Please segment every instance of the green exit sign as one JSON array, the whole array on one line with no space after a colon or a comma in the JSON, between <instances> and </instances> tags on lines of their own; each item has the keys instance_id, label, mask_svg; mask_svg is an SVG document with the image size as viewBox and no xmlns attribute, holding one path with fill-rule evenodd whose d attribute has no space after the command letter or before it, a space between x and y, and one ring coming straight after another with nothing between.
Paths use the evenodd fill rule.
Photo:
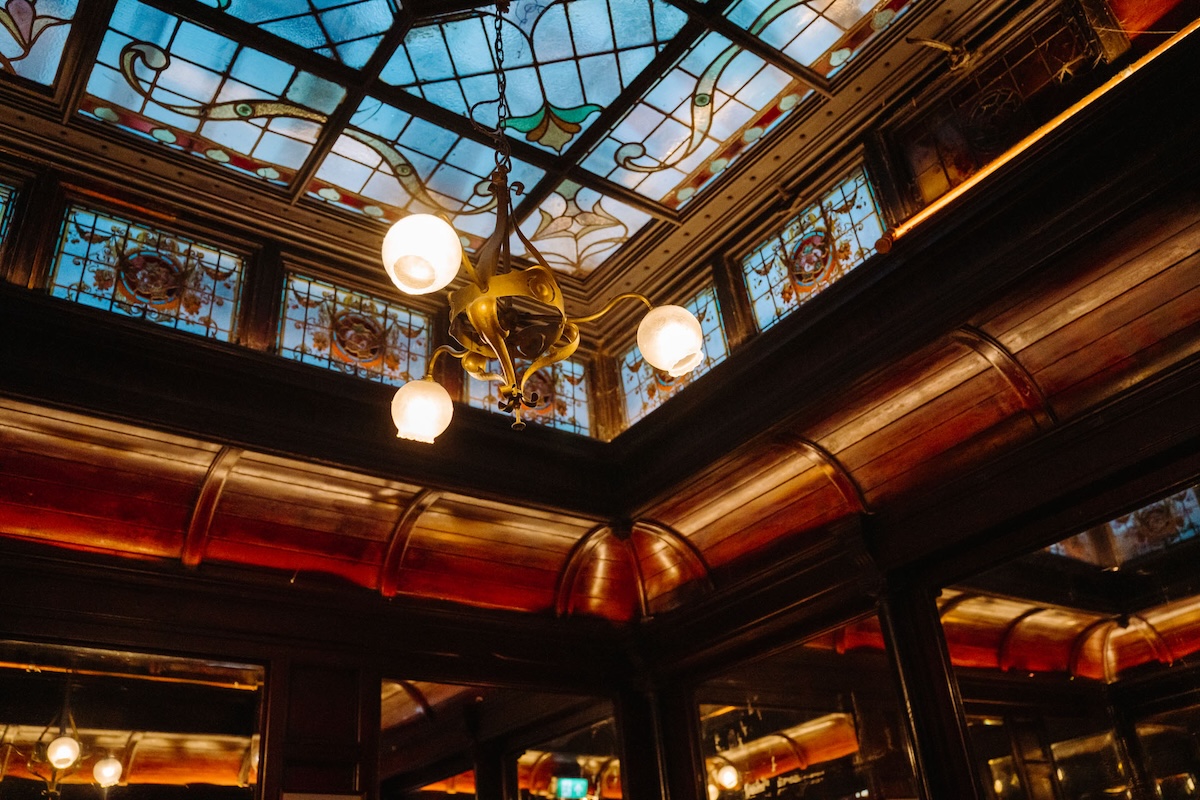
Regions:
<instances>
[{"instance_id":1,"label":"green exit sign","mask_svg":"<svg viewBox=\"0 0 1200 800\"><path fill-rule=\"evenodd\" d=\"M586 778L560 778L557 779L557 797L561 800L581 800L587 797L588 791L588 782Z\"/></svg>"}]
</instances>

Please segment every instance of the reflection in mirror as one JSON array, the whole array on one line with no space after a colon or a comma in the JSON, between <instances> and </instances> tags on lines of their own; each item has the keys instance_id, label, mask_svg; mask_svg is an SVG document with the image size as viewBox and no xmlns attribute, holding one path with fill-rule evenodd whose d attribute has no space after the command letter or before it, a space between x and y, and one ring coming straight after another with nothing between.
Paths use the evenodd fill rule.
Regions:
<instances>
[{"instance_id":1,"label":"reflection in mirror","mask_svg":"<svg viewBox=\"0 0 1200 800\"><path fill-rule=\"evenodd\" d=\"M916 793L895 681L885 653L877 618L871 616L759 661L743 665L703 685L698 692L708 800L740 800L776 798L913 798Z\"/></svg>"},{"instance_id":2,"label":"reflection in mirror","mask_svg":"<svg viewBox=\"0 0 1200 800\"><path fill-rule=\"evenodd\" d=\"M1194 567L1200 560L1200 506L1194 486L1081 532L942 591L938 603L947 646L967 715L971 742L985 796L1003 800L1090 800L1094 798L1194 798L1200 776L1200 687L1200 578Z\"/></svg>"},{"instance_id":3,"label":"reflection in mirror","mask_svg":"<svg viewBox=\"0 0 1200 800\"><path fill-rule=\"evenodd\" d=\"M260 754L260 714L264 670L261 666L84 648L7 641L0 643L0 765L0 797L10 800L47 797L80 800L110 795L115 800L198 798L250 800L255 796Z\"/></svg>"},{"instance_id":4,"label":"reflection in mirror","mask_svg":"<svg viewBox=\"0 0 1200 800\"><path fill-rule=\"evenodd\" d=\"M380 770L383 797L416 800L459 800L490 793L479 787L492 780L491 796L518 791L521 798L621 798L617 740L611 703L592 697L473 685L390 679L383 681L381 692L381 747Z\"/></svg>"}]
</instances>

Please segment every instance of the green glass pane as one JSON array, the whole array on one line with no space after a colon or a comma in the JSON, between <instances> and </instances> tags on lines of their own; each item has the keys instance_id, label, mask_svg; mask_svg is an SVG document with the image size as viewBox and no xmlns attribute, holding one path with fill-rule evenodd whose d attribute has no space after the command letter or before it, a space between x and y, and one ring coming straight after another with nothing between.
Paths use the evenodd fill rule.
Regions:
<instances>
[{"instance_id":1,"label":"green glass pane","mask_svg":"<svg viewBox=\"0 0 1200 800\"><path fill-rule=\"evenodd\" d=\"M538 397L537 408L523 410L522 420L582 435L590 435L590 417L586 369L582 363L567 360L542 368L532 376L527 385L527 393L536 393ZM498 413L509 414L500 409L496 382L482 381L464 372L466 398L469 405ZM499 372L498 362L489 362L489 368L494 374Z\"/></svg>"},{"instance_id":2,"label":"green glass pane","mask_svg":"<svg viewBox=\"0 0 1200 800\"><path fill-rule=\"evenodd\" d=\"M677 379L655 369L645 362L635 343L621 358L619 367L625 400L626 424L631 426L728 356L728 345L721 323L719 307L714 287L708 286L682 305L696 315L704 335L704 360L691 372Z\"/></svg>"},{"instance_id":3,"label":"green glass pane","mask_svg":"<svg viewBox=\"0 0 1200 800\"><path fill-rule=\"evenodd\" d=\"M67 212L52 268L50 294L78 303L224 341L231 341L236 325L243 270L243 257L182 235L81 206L70 206Z\"/></svg>"},{"instance_id":4,"label":"green glass pane","mask_svg":"<svg viewBox=\"0 0 1200 800\"><path fill-rule=\"evenodd\" d=\"M425 315L387 299L320 280L289 274L284 292L277 350L284 357L354 376L393 385L399 385L424 375L429 357L429 319Z\"/></svg>"},{"instance_id":5,"label":"green glass pane","mask_svg":"<svg viewBox=\"0 0 1200 800\"><path fill-rule=\"evenodd\" d=\"M305 161L326 120L345 96L344 88L231 39L134 0L119 0L102 43L80 112L132 133L270 182L286 184Z\"/></svg>"},{"instance_id":6,"label":"green glass pane","mask_svg":"<svg viewBox=\"0 0 1200 800\"><path fill-rule=\"evenodd\" d=\"M377 48L384 33L392 27L400 6L392 0L200 0L205 4L257 26L279 37L355 68L362 68Z\"/></svg>"},{"instance_id":7,"label":"green glass pane","mask_svg":"<svg viewBox=\"0 0 1200 800\"><path fill-rule=\"evenodd\" d=\"M0 9L0 74L16 75L39 84L49 86L54 85L79 0L41 0L35 3L29 0L9 0Z\"/></svg>"},{"instance_id":8,"label":"green glass pane","mask_svg":"<svg viewBox=\"0 0 1200 800\"><path fill-rule=\"evenodd\" d=\"M859 167L841 180L828 192L785 224L780 231L765 240L743 259L742 266L756 321L760 330L767 329L849 272L875 253L875 244L883 234L883 223L872 188L864 170Z\"/></svg>"}]
</instances>

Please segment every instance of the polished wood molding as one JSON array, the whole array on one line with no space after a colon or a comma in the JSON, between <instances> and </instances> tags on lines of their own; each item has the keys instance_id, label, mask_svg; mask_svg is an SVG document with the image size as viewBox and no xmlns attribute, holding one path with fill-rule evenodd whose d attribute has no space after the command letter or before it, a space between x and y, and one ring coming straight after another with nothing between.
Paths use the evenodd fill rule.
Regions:
<instances>
[{"instance_id":1,"label":"polished wood molding","mask_svg":"<svg viewBox=\"0 0 1200 800\"><path fill-rule=\"evenodd\" d=\"M180 559L186 568L197 568L204 557L213 518L228 478L243 453L242 449L234 447L222 447L214 458L201 484L195 504L188 524Z\"/></svg>"},{"instance_id":2,"label":"polished wood molding","mask_svg":"<svg viewBox=\"0 0 1200 800\"><path fill-rule=\"evenodd\" d=\"M442 498L443 492L423 488L409 503L399 517L389 539L387 552L379 573L379 592L386 597L393 597L398 592L400 583L400 572L411 541L412 533L422 515Z\"/></svg>"},{"instance_id":3,"label":"polished wood molding","mask_svg":"<svg viewBox=\"0 0 1200 800\"><path fill-rule=\"evenodd\" d=\"M789 433L778 436L779 441L789 447L808 456L818 465L822 472L835 487L846 503L858 513L867 514L873 513L864 493L848 469L831 453L816 442L798 435Z\"/></svg>"},{"instance_id":4,"label":"polished wood molding","mask_svg":"<svg viewBox=\"0 0 1200 800\"><path fill-rule=\"evenodd\" d=\"M965 324L952 333L953 340L968 347L987 360L989 364L999 372L1020 398L1023 406L1040 429L1047 429L1057 424L1058 420L1053 408L1035 379L1019 360L996 339L977 327Z\"/></svg>"}]
</instances>

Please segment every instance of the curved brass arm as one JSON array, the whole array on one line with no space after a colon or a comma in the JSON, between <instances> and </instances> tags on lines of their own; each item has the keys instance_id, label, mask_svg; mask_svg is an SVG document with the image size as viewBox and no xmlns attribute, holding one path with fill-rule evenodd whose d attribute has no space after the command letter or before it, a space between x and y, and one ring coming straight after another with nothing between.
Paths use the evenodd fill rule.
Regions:
<instances>
[{"instance_id":1,"label":"curved brass arm","mask_svg":"<svg viewBox=\"0 0 1200 800\"><path fill-rule=\"evenodd\" d=\"M620 302L627 299L634 299L639 300L645 304L648 309L653 309L653 304L644 295L634 292L627 292L616 296L605 305L600 311L593 314L577 318L571 318L569 322L575 324L590 322L600 318L608 313Z\"/></svg>"},{"instance_id":2,"label":"curved brass arm","mask_svg":"<svg viewBox=\"0 0 1200 800\"><path fill-rule=\"evenodd\" d=\"M429 360L427 370L424 379L432 379L435 365L438 358L443 355L448 355L461 360L469 353L465 350L459 352L449 345L442 345L435 349Z\"/></svg>"}]
</instances>

